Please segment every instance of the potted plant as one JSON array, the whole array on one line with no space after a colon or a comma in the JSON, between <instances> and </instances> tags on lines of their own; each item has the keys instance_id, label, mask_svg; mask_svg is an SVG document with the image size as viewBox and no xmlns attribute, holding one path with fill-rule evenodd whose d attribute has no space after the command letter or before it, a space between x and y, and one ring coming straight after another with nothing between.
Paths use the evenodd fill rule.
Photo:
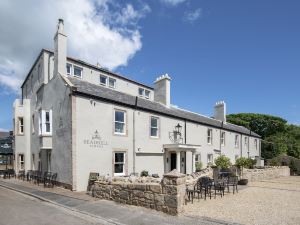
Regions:
<instances>
[{"instance_id":1,"label":"potted plant","mask_svg":"<svg viewBox=\"0 0 300 225\"><path fill-rule=\"evenodd\" d=\"M239 185L247 185L248 181L248 179L244 179L243 176L243 169L245 168L249 168L249 161L248 159L244 157L239 157L241 158L236 159L236 161L235 165L240 169L241 173L240 180L238 182Z\"/></svg>"},{"instance_id":2,"label":"potted plant","mask_svg":"<svg viewBox=\"0 0 300 225\"><path fill-rule=\"evenodd\" d=\"M141 177L148 177L149 175L148 171L144 170L141 172Z\"/></svg>"},{"instance_id":3,"label":"potted plant","mask_svg":"<svg viewBox=\"0 0 300 225\"><path fill-rule=\"evenodd\" d=\"M229 169L231 166L232 165L230 161L230 158L225 156L226 155L222 155L218 157L215 160L215 164L217 168L216 172L218 177L221 176L221 177L224 176L228 176L230 175L230 171Z\"/></svg>"}]
</instances>

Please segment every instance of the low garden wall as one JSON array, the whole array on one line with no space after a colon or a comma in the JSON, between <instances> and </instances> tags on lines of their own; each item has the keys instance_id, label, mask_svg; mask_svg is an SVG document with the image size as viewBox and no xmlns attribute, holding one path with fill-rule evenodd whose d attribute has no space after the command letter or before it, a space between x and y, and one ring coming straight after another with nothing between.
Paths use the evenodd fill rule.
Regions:
<instances>
[{"instance_id":1,"label":"low garden wall","mask_svg":"<svg viewBox=\"0 0 300 225\"><path fill-rule=\"evenodd\" d=\"M169 173L164 175L162 180L158 184L157 180L145 179L140 182L134 180L130 180L112 179L111 181L106 179L96 181L93 187L93 192L94 196L103 199L111 200L122 203L126 204L139 206L153 209L167 213L173 215L175 215L183 211L183 208L185 200L186 180L186 176L184 174L178 173L175 169Z\"/></svg>"},{"instance_id":2,"label":"low garden wall","mask_svg":"<svg viewBox=\"0 0 300 225\"><path fill-rule=\"evenodd\" d=\"M262 169L244 169L243 172L243 178L248 179L249 182L254 181L262 181L262 180L278 178L279 177L290 176L290 168L287 166L282 166L278 167L266 167Z\"/></svg>"}]
</instances>

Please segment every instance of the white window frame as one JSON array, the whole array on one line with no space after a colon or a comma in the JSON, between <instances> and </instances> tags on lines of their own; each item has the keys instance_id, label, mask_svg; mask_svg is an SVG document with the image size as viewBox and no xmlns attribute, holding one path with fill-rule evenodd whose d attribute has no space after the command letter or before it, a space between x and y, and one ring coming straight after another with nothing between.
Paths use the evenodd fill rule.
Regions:
<instances>
[{"instance_id":1,"label":"white window frame","mask_svg":"<svg viewBox=\"0 0 300 225\"><path fill-rule=\"evenodd\" d=\"M256 139L254 139L254 142L255 150L258 150L258 140Z\"/></svg>"},{"instance_id":2,"label":"white window frame","mask_svg":"<svg viewBox=\"0 0 300 225\"><path fill-rule=\"evenodd\" d=\"M226 135L225 131L221 131L221 136L220 140L221 142L221 146L225 146L226 142Z\"/></svg>"},{"instance_id":3,"label":"white window frame","mask_svg":"<svg viewBox=\"0 0 300 225\"><path fill-rule=\"evenodd\" d=\"M73 68L73 76L75 77L82 78L83 68L79 67L74 65ZM79 69L80 71L80 76L75 74L75 69Z\"/></svg>"},{"instance_id":4,"label":"white window frame","mask_svg":"<svg viewBox=\"0 0 300 225\"><path fill-rule=\"evenodd\" d=\"M207 130L207 144L212 145L213 141L213 129L209 128Z\"/></svg>"},{"instance_id":5,"label":"white window frame","mask_svg":"<svg viewBox=\"0 0 300 225\"><path fill-rule=\"evenodd\" d=\"M235 148L238 148L239 146L239 135L236 134L235 137Z\"/></svg>"},{"instance_id":6,"label":"white window frame","mask_svg":"<svg viewBox=\"0 0 300 225\"><path fill-rule=\"evenodd\" d=\"M52 110L40 110L39 113L39 135L52 135ZM46 121L46 116L47 112L49 115L49 121ZM49 125L49 131L47 131L47 125Z\"/></svg>"},{"instance_id":7,"label":"white window frame","mask_svg":"<svg viewBox=\"0 0 300 225\"><path fill-rule=\"evenodd\" d=\"M73 65L69 63L67 63L66 66L66 71L67 75L72 76L72 73ZM68 66L70 66L70 72L68 72Z\"/></svg>"},{"instance_id":8,"label":"white window frame","mask_svg":"<svg viewBox=\"0 0 300 225\"><path fill-rule=\"evenodd\" d=\"M108 80L108 76L102 75L101 74L99 80L100 78L100 85L107 86ZM105 78L105 83L103 83L101 82L101 78Z\"/></svg>"},{"instance_id":9,"label":"white window frame","mask_svg":"<svg viewBox=\"0 0 300 225\"><path fill-rule=\"evenodd\" d=\"M150 96L151 92L150 91L145 89L144 94L145 92L145 97L146 99L150 99ZM146 94L147 93L149 94Z\"/></svg>"},{"instance_id":10,"label":"white window frame","mask_svg":"<svg viewBox=\"0 0 300 225\"><path fill-rule=\"evenodd\" d=\"M145 91L145 89L140 87L138 89L138 94L140 97L144 97ZM141 92L143 93L140 93Z\"/></svg>"},{"instance_id":11,"label":"white window frame","mask_svg":"<svg viewBox=\"0 0 300 225\"><path fill-rule=\"evenodd\" d=\"M24 135L24 118L22 117L18 117L18 134L20 135Z\"/></svg>"},{"instance_id":12,"label":"white window frame","mask_svg":"<svg viewBox=\"0 0 300 225\"><path fill-rule=\"evenodd\" d=\"M47 134L51 133L51 117L50 119L51 115L51 111L45 111L45 123L44 121L45 125L45 133ZM47 128L49 128L48 132L47 129ZM47 119L48 117L48 121Z\"/></svg>"},{"instance_id":13,"label":"white window frame","mask_svg":"<svg viewBox=\"0 0 300 225\"><path fill-rule=\"evenodd\" d=\"M195 164L199 162L201 162L201 153L196 153L195 156Z\"/></svg>"},{"instance_id":14,"label":"white window frame","mask_svg":"<svg viewBox=\"0 0 300 225\"><path fill-rule=\"evenodd\" d=\"M18 154L18 161L19 165L18 163L18 169L21 170L25 170L25 155L23 154ZM24 158L23 159L23 160L20 159Z\"/></svg>"},{"instance_id":15,"label":"white window frame","mask_svg":"<svg viewBox=\"0 0 300 225\"><path fill-rule=\"evenodd\" d=\"M114 176L124 176L126 173L126 152L120 151L116 151L118 152L114 152L114 157L113 155L114 159L113 161L114 163L113 165L114 169ZM116 173L115 170L115 165L118 164L123 164L123 172L121 173ZM116 154L123 154L123 162L116 162Z\"/></svg>"},{"instance_id":16,"label":"white window frame","mask_svg":"<svg viewBox=\"0 0 300 225\"><path fill-rule=\"evenodd\" d=\"M210 154L207 154L207 164L213 164L214 157L212 153L208 153ZM210 159L211 156L211 161Z\"/></svg>"},{"instance_id":17,"label":"white window frame","mask_svg":"<svg viewBox=\"0 0 300 225\"><path fill-rule=\"evenodd\" d=\"M125 126L127 126L126 121L126 111L117 109L115 109L114 112L114 134L121 135L126 135L127 131L126 133L127 128L126 130L127 127ZM116 121L116 112L120 112L124 113L124 121ZM117 132L116 129L116 123L120 123L123 124L123 132Z\"/></svg>"},{"instance_id":18,"label":"white window frame","mask_svg":"<svg viewBox=\"0 0 300 225\"><path fill-rule=\"evenodd\" d=\"M116 81L118 81L114 78L109 77L108 80L108 86L111 88L115 89L116 87ZM113 87L110 82L110 81L113 81Z\"/></svg>"},{"instance_id":19,"label":"white window frame","mask_svg":"<svg viewBox=\"0 0 300 225\"><path fill-rule=\"evenodd\" d=\"M159 122L160 122L158 117L152 116L150 118L150 137L153 138L158 138L159 136ZM157 123L156 127L152 125L152 119L154 119L158 122ZM156 129L156 136L152 136L152 129Z\"/></svg>"}]
</instances>

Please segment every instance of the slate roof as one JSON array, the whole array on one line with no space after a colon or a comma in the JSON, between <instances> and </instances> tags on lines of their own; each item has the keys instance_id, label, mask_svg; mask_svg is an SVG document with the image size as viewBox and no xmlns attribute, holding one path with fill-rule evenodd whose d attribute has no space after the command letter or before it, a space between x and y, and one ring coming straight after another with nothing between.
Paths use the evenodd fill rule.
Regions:
<instances>
[{"instance_id":1,"label":"slate roof","mask_svg":"<svg viewBox=\"0 0 300 225\"><path fill-rule=\"evenodd\" d=\"M128 106L132 108L136 108L139 110L150 111L156 113L189 121L226 130L244 134L256 137L261 137L255 133L244 127L239 126L229 123L222 123L221 121L198 114L174 107L169 108L159 103L152 101L144 99L114 90L104 87L100 85L93 84L73 77L67 77L74 86L73 91L75 93L93 97L107 101L124 105Z\"/></svg>"}]
</instances>

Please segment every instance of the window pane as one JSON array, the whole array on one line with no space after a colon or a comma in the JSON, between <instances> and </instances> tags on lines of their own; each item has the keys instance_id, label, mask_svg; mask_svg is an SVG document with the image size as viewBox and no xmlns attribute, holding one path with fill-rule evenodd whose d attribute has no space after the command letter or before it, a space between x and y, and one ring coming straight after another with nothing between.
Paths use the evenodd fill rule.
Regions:
<instances>
[{"instance_id":1,"label":"window pane","mask_svg":"<svg viewBox=\"0 0 300 225\"><path fill-rule=\"evenodd\" d=\"M124 161L124 153L115 153L115 162L118 163L123 163Z\"/></svg>"},{"instance_id":2,"label":"window pane","mask_svg":"<svg viewBox=\"0 0 300 225\"><path fill-rule=\"evenodd\" d=\"M158 136L158 132L157 128L151 128L151 136L153 137L157 137Z\"/></svg>"},{"instance_id":3,"label":"window pane","mask_svg":"<svg viewBox=\"0 0 300 225\"><path fill-rule=\"evenodd\" d=\"M46 120L44 121L49 122L50 121L49 116L49 112L45 112L46 116Z\"/></svg>"},{"instance_id":4,"label":"window pane","mask_svg":"<svg viewBox=\"0 0 300 225\"><path fill-rule=\"evenodd\" d=\"M139 94L140 96L144 96L144 89L143 88L139 88Z\"/></svg>"},{"instance_id":5,"label":"window pane","mask_svg":"<svg viewBox=\"0 0 300 225\"><path fill-rule=\"evenodd\" d=\"M115 84L116 80L112 78L109 78L109 87L110 87L114 88L115 86Z\"/></svg>"},{"instance_id":6,"label":"window pane","mask_svg":"<svg viewBox=\"0 0 300 225\"><path fill-rule=\"evenodd\" d=\"M155 128L159 126L157 124L158 120L158 119L153 117L151 117L151 127L155 127Z\"/></svg>"},{"instance_id":7,"label":"window pane","mask_svg":"<svg viewBox=\"0 0 300 225\"><path fill-rule=\"evenodd\" d=\"M125 133L124 130L124 123L116 122L115 123L115 132L120 133Z\"/></svg>"},{"instance_id":8,"label":"window pane","mask_svg":"<svg viewBox=\"0 0 300 225\"><path fill-rule=\"evenodd\" d=\"M71 64L67 64L66 67L68 76L69 75L71 74L71 66L72 68Z\"/></svg>"},{"instance_id":9,"label":"window pane","mask_svg":"<svg viewBox=\"0 0 300 225\"><path fill-rule=\"evenodd\" d=\"M115 111L115 121L122 122L126 121L125 120L125 114L124 116L125 113L121 111Z\"/></svg>"},{"instance_id":10,"label":"window pane","mask_svg":"<svg viewBox=\"0 0 300 225\"><path fill-rule=\"evenodd\" d=\"M146 98L150 98L150 91L146 90L145 91L145 96Z\"/></svg>"},{"instance_id":11,"label":"window pane","mask_svg":"<svg viewBox=\"0 0 300 225\"><path fill-rule=\"evenodd\" d=\"M82 69L78 67L75 67L74 65L74 76L76 76L81 77L82 73Z\"/></svg>"},{"instance_id":12,"label":"window pane","mask_svg":"<svg viewBox=\"0 0 300 225\"><path fill-rule=\"evenodd\" d=\"M123 166L124 168L123 164L115 164L114 167L114 172L117 173L124 173Z\"/></svg>"},{"instance_id":13,"label":"window pane","mask_svg":"<svg viewBox=\"0 0 300 225\"><path fill-rule=\"evenodd\" d=\"M50 123L46 123L46 132L50 132Z\"/></svg>"},{"instance_id":14,"label":"window pane","mask_svg":"<svg viewBox=\"0 0 300 225\"><path fill-rule=\"evenodd\" d=\"M107 77L105 76L100 76L100 83L106 85L107 79Z\"/></svg>"}]
</instances>

